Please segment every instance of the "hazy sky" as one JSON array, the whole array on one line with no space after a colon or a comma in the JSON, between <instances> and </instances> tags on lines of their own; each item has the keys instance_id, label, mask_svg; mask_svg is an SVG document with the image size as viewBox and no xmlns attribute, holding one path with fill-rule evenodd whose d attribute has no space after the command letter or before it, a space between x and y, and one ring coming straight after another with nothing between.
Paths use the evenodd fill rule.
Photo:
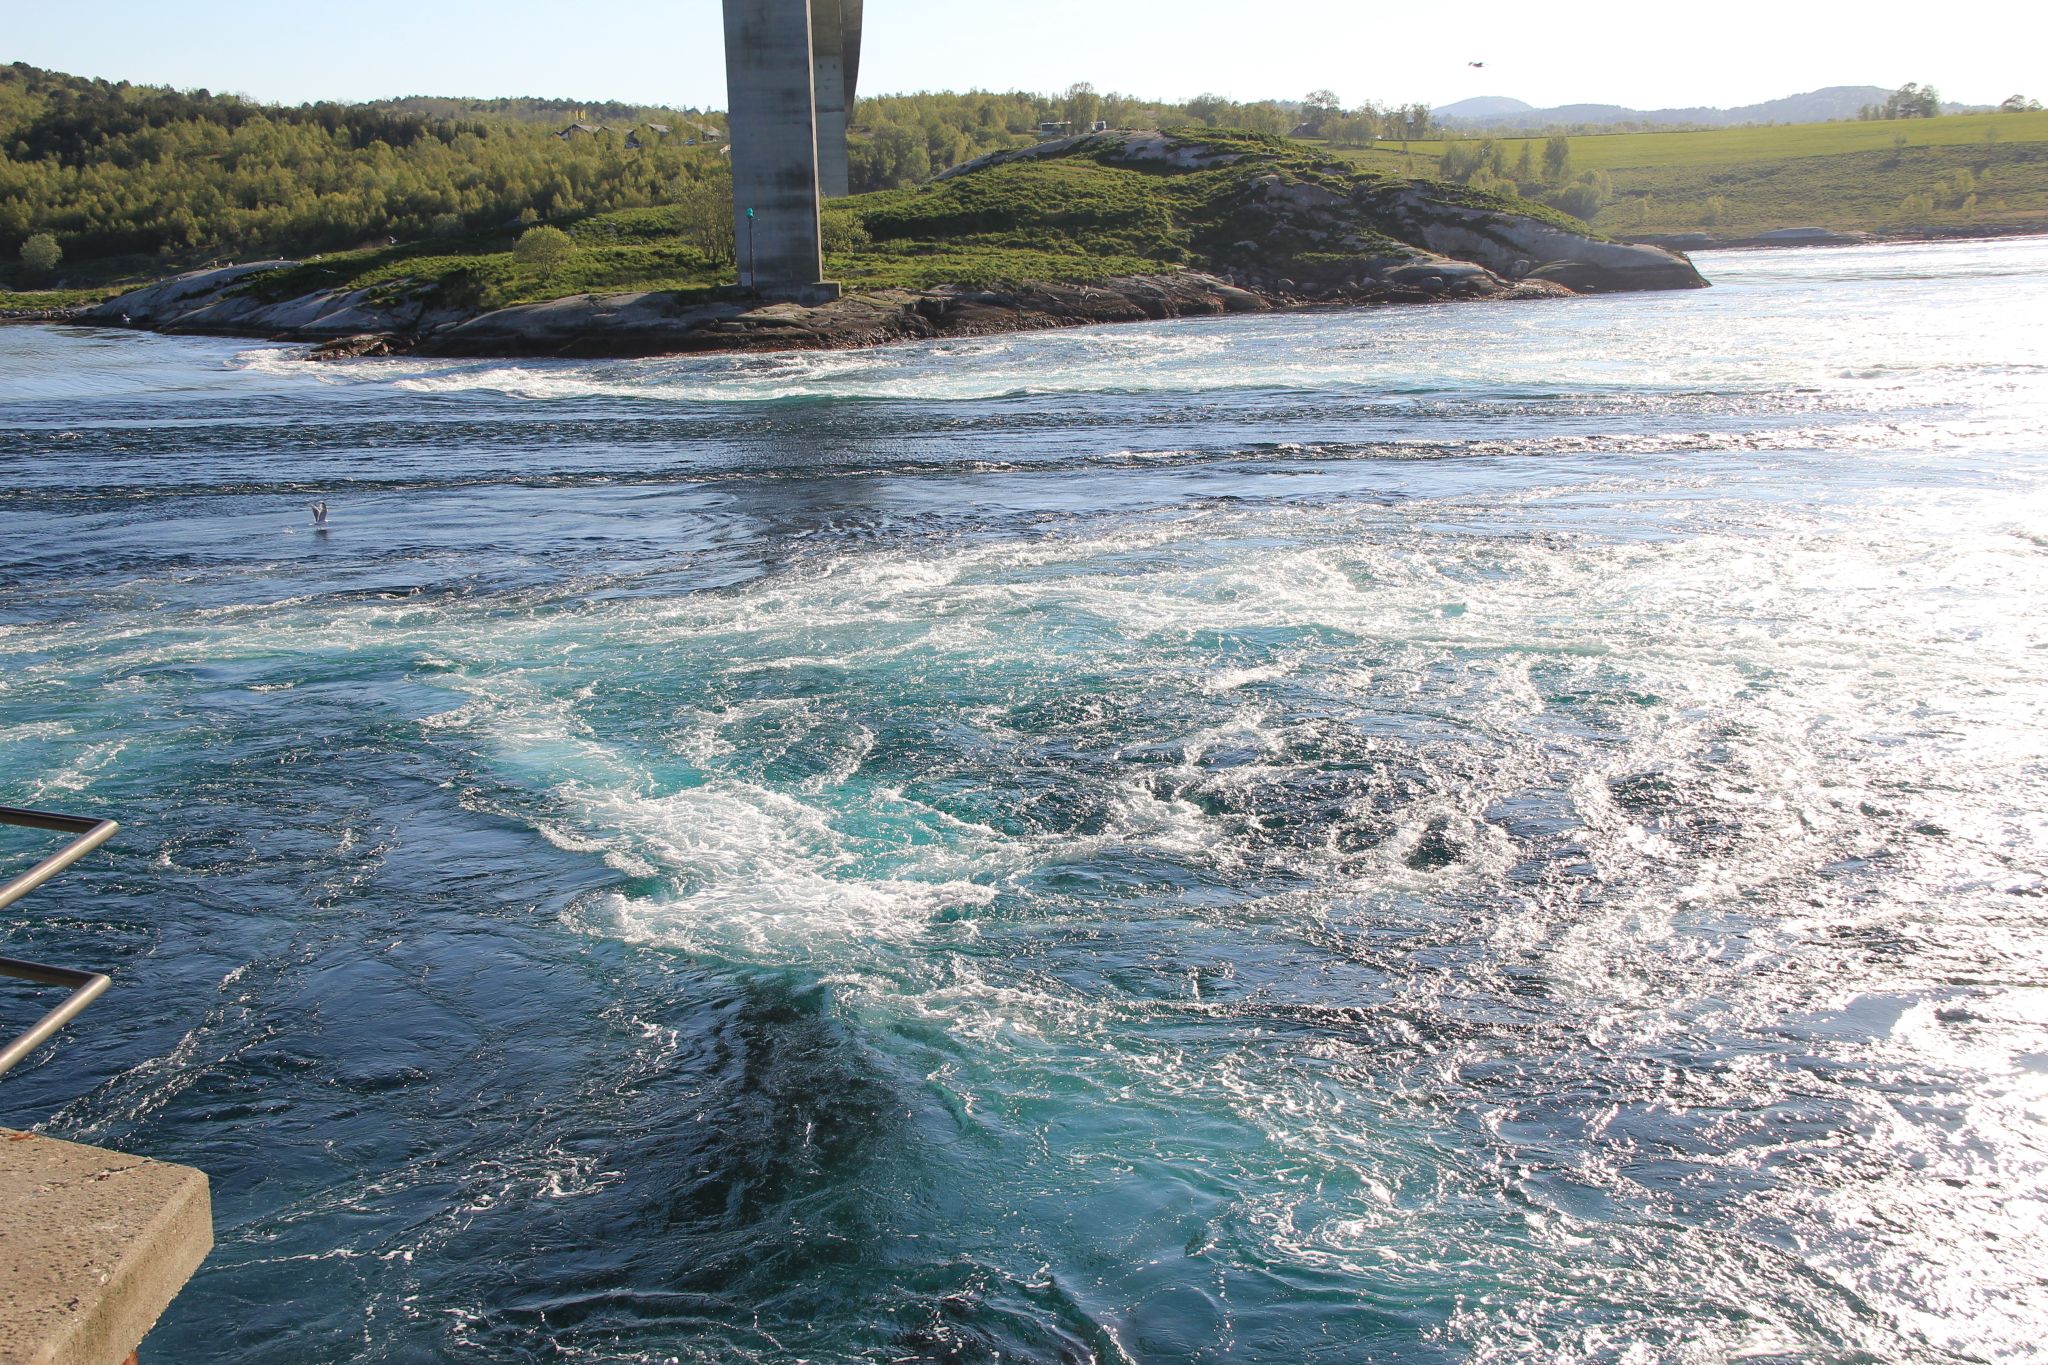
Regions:
<instances>
[{"instance_id":1,"label":"hazy sky","mask_svg":"<svg viewBox=\"0 0 2048 1365\"><path fill-rule=\"evenodd\" d=\"M1510 95L1539 106L1595 101L1644 108L1739 105L1831 85L1933 81L1949 99L1991 103L2017 91L2048 101L2048 6L2037 0L1978 0L1957 11L1922 4L1723 0L1717 5L1538 5L1472 0L1441 10L1360 0L1288 0L1253 6L1238 0L1180 0L1161 6L1054 0L868 0L863 92L979 88L1053 90L1080 80L1153 98L1184 98L1208 90L1241 99L1290 98L1326 86L1345 99L1443 104L1478 94ZM263 100L360 99L412 94L550 97L724 107L718 0L491 0L350 0L343 4L281 6L249 0L0 0L0 62L21 61L70 73L245 93Z\"/></svg>"}]
</instances>

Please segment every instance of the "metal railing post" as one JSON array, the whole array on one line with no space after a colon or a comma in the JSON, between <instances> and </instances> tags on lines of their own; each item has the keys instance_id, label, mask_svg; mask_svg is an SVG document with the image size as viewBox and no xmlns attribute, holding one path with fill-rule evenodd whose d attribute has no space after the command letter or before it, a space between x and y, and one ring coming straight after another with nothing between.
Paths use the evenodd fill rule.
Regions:
<instances>
[{"instance_id":1,"label":"metal railing post","mask_svg":"<svg viewBox=\"0 0 2048 1365\"><path fill-rule=\"evenodd\" d=\"M0 957L0 976L72 988L66 999L0 1050L0 1076L66 1025L112 983L106 975ZM0 887L0 910L39 887L109 839L121 826L116 822L0 806L0 823L78 835L66 846Z\"/></svg>"}]
</instances>

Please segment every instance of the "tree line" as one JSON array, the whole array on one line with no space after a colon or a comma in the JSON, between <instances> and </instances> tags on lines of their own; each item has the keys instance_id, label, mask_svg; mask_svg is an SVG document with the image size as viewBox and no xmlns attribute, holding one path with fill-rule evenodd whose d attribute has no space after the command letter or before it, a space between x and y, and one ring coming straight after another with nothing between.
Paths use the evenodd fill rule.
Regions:
<instances>
[{"instance_id":1,"label":"tree line","mask_svg":"<svg viewBox=\"0 0 2048 1365\"><path fill-rule=\"evenodd\" d=\"M1331 91L1312 91L1303 101L1237 101L1207 92L1184 102L1162 102L1114 92L1101 93L1088 83L1078 83L1053 97L1029 92L929 92L858 99L849 154L851 187L857 192L905 187L973 157L1034 142L1040 125L1051 124L1072 132L1085 132L1098 122L1126 129L1231 128L1271 134L1325 137L1340 147L1369 145L1376 139L1427 139L1440 135L1426 106L1365 103L1347 110Z\"/></svg>"},{"instance_id":2,"label":"tree line","mask_svg":"<svg viewBox=\"0 0 2048 1365\"><path fill-rule=\"evenodd\" d=\"M375 241L458 234L583 213L711 202L725 173L718 146L703 135L724 122L718 113L550 100L459 100L420 96L368 104L265 105L233 96L75 77L19 64L0 66L0 255L16 259L31 237L48 237L69 261L154 255L168 262L338 251ZM855 108L848 156L855 191L908 187L975 156L1035 142L1046 123L1083 132L1099 121L1118 128L1232 128L1327 137L1341 145L1436 136L1426 107L1364 104L1348 109L1326 90L1299 101L1237 101L1208 93L1178 104L1097 90L1083 82L1055 95L1013 91L926 92L862 98ZM562 128L588 118L633 123L638 147L627 145L623 130L564 140Z\"/></svg>"},{"instance_id":3,"label":"tree line","mask_svg":"<svg viewBox=\"0 0 2048 1365\"><path fill-rule=\"evenodd\" d=\"M1519 151L1511 163L1504 142L1492 138L1446 145L1440 155L1438 177L1482 189L1539 200L1590 223L1613 199L1612 181L1603 170L1574 172L1570 138L1560 135L1545 138L1539 155L1535 139L1520 140Z\"/></svg>"},{"instance_id":4,"label":"tree line","mask_svg":"<svg viewBox=\"0 0 2048 1365\"><path fill-rule=\"evenodd\" d=\"M1924 87L1914 82L1909 82L1890 94L1882 104L1866 104L1859 109L1857 119L1864 121L1872 121L1939 117L1943 112L1941 99L1937 89L1930 84Z\"/></svg>"},{"instance_id":5,"label":"tree line","mask_svg":"<svg viewBox=\"0 0 2048 1365\"><path fill-rule=\"evenodd\" d=\"M1944 112L1941 96L1935 86L1909 82L1888 95L1883 103L1862 105L1856 117L1862 121L1885 121L1903 119L1940 117ZM1996 112L2005 113L2039 112L2043 107L2039 101L2021 94L2013 94L1996 106Z\"/></svg>"},{"instance_id":6,"label":"tree line","mask_svg":"<svg viewBox=\"0 0 2048 1365\"><path fill-rule=\"evenodd\" d=\"M437 118L423 112L368 105L265 106L226 96L88 81L17 65L0 70L0 251L15 257L30 237L48 234L70 260L149 254L171 257L332 251L371 241L493 228L520 220L666 204L693 181L723 173L718 147L694 141L694 129L678 124L668 136L647 132L639 149L612 133L563 141L555 127L530 122Z\"/></svg>"}]
</instances>

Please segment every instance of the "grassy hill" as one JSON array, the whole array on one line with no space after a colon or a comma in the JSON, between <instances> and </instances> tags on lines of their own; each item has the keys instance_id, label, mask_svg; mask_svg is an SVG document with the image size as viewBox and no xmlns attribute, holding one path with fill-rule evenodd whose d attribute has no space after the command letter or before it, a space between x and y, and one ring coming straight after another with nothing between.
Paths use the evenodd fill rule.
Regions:
<instances>
[{"instance_id":1,"label":"grassy hill","mask_svg":"<svg viewBox=\"0 0 2048 1365\"><path fill-rule=\"evenodd\" d=\"M1415 256L1398 215L1373 197L1414 193L1408 181L1349 169L1299 142L1245 130L1209 130L1191 137L1206 155L1230 159L1205 167L1130 158L1116 135L1082 141L1053 155L989 166L923 187L871 192L832 202L826 211L827 275L859 290L1042 281L1074 284L1170 271L1178 267L1283 269L1306 279L1366 257ZM732 260L691 231L689 217L664 207L562 215L551 221L570 237L574 254L551 268L522 261L514 249L522 229L515 225L375 249L330 253L253 277L241 289L268 304L323 291L368 290L370 302L394 304L405 298L466 314L582 293L672 290L684 303L705 302L734 279ZM1452 209L1521 214L1570 230L1580 225L1546 207L1460 186L1436 186L1431 194ZM1316 208L1276 210L1265 191L1276 183L1294 187Z\"/></svg>"},{"instance_id":2,"label":"grassy hill","mask_svg":"<svg viewBox=\"0 0 2048 1365\"><path fill-rule=\"evenodd\" d=\"M1895 233L1968 230L2048 230L2048 113L2016 113L1683 132L1576 136L1569 139L1573 170L1606 172L1614 199L1591 223L1609 234L1703 230L1743 233L1806 225ZM1400 148L1331 151L1366 167L1385 169L1414 164L1418 174L1432 174L1447 149L1475 144L1417 143ZM1505 163L1518 164L1526 140L1504 138L1497 143ZM1540 163L1544 140L1526 141Z\"/></svg>"}]
</instances>

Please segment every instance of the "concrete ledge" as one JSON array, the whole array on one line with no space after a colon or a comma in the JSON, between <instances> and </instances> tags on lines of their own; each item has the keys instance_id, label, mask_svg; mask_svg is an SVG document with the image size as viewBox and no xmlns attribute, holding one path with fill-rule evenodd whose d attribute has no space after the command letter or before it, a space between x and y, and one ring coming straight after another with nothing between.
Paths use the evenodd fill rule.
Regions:
<instances>
[{"instance_id":1,"label":"concrete ledge","mask_svg":"<svg viewBox=\"0 0 2048 1365\"><path fill-rule=\"evenodd\" d=\"M842 297L842 285L835 281L821 281L809 283L766 283L715 287L711 292L712 298L722 301L770 303L786 302L809 306L818 306L835 302Z\"/></svg>"},{"instance_id":2,"label":"concrete ledge","mask_svg":"<svg viewBox=\"0 0 2048 1365\"><path fill-rule=\"evenodd\" d=\"M116 1365L128 1358L211 1249L213 1243L208 1178L197 1169L0 1128L0 1365Z\"/></svg>"}]
</instances>

